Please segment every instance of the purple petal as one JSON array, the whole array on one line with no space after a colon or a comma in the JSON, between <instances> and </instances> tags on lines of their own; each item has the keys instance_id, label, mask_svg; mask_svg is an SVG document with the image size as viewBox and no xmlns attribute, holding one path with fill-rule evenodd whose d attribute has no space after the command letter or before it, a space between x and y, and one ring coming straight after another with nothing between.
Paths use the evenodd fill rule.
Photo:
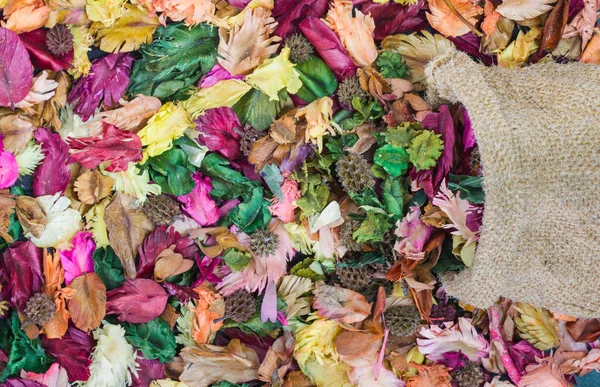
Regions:
<instances>
[{"instance_id":1,"label":"purple petal","mask_svg":"<svg viewBox=\"0 0 600 387\"><path fill-rule=\"evenodd\" d=\"M376 27L374 33L375 40L382 40L386 37L393 34L414 32L424 29L428 24L426 18L427 2L424 0L418 0L416 3L405 6L390 1L385 4L380 4L369 2L362 6L361 11L365 14L369 14L373 17Z\"/></svg>"},{"instance_id":2,"label":"purple petal","mask_svg":"<svg viewBox=\"0 0 600 387\"><path fill-rule=\"evenodd\" d=\"M223 80L234 79L243 79L244 77L243 75L233 76L224 68L217 62L210 71L200 79L197 85L200 88L207 88L213 86L217 83Z\"/></svg>"},{"instance_id":3,"label":"purple petal","mask_svg":"<svg viewBox=\"0 0 600 387\"><path fill-rule=\"evenodd\" d=\"M284 38L293 33L298 32L298 21L310 17L318 18L322 16L327 9L328 4L328 0L276 0L272 13L278 22L278 26L275 32L275 34Z\"/></svg>"},{"instance_id":4,"label":"purple petal","mask_svg":"<svg viewBox=\"0 0 600 387\"><path fill-rule=\"evenodd\" d=\"M274 282L269 282L266 289L261 307L261 319L264 323L268 320L272 322L277 322L277 300L276 287Z\"/></svg>"}]
</instances>

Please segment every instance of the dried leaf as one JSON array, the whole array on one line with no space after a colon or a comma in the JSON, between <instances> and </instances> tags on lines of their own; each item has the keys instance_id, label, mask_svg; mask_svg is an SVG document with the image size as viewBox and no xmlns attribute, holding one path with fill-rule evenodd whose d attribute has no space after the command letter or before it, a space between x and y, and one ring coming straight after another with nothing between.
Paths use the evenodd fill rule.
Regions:
<instances>
[{"instance_id":1,"label":"dried leaf","mask_svg":"<svg viewBox=\"0 0 600 387\"><path fill-rule=\"evenodd\" d=\"M516 326L520 333L521 338L525 339L538 349L546 350L557 346L559 342L557 322L549 311L524 303L516 303L513 307L518 313L514 320Z\"/></svg>"},{"instance_id":2,"label":"dried leaf","mask_svg":"<svg viewBox=\"0 0 600 387\"><path fill-rule=\"evenodd\" d=\"M430 12L426 14L427 19L432 27L444 35L454 37L460 36L469 32L472 28L467 23L474 25L478 22L476 17L483 13L483 9L470 0L428 0ZM447 2L451 4L454 8L453 10L448 6ZM461 15L463 19L459 18L457 13Z\"/></svg>"},{"instance_id":3,"label":"dried leaf","mask_svg":"<svg viewBox=\"0 0 600 387\"><path fill-rule=\"evenodd\" d=\"M487 54L491 54L503 49L506 48L512 37L514 28L515 26L515 22L509 19L503 17L497 21L494 31L491 35L487 35L481 40L480 47L481 52Z\"/></svg>"},{"instance_id":4,"label":"dried leaf","mask_svg":"<svg viewBox=\"0 0 600 387\"><path fill-rule=\"evenodd\" d=\"M74 191L76 192L79 199L82 203L93 205L99 203L104 198L110 195L115 180L109 176L102 174L99 170L95 170L84 173L78 177L74 185Z\"/></svg>"},{"instance_id":5,"label":"dried leaf","mask_svg":"<svg viewBox=\"0 0 600 387\"><path fill-rule=\"evenodd\" d=\"M99 135L102 130L102 121L111 124L123 130L131 131L137 133L155 113L159 110L162 105L159 99L151 96L140 95L128 102L123 100L119 101L122 107L113 110L101 112L95 115L96 120L90 120L86 122L86 126L92 135Z\"/></svg>"},{"instance_id":6,"label":"dried leaf","mask_svg":"<svg viewBox=\"0 0 600 387\"><path fill-rule=\"evenodd\" d=\"M292 110L273 122L269 130L269 133L271 137L276 143L281 145L286 144L290 144L295 143L297 134L297 127L296 120L294 117L296 113L296 110Z\"/></svg>"},{"instance_id":7,"label":"dried leaf","mask_svg":"<svg viewBox=\"0 0 600 387\"><path fill-rule=\"evenodd\" d=\"M136 324L149 322L160 316L163 312L167 303L168 295L161 285L153 280L138 278L133 280L126 280L121 287L108 291L106 295L107 300L106 306L108 314L114 314L118 315L118 320Z\"/></svg>"},{"instance_id":8,"label":"dried leaf","mask_svg":"<svg viewBox=\"0 0 600 387\"><path fill-rule=\"evenodd\" d=\"M248 74L264 60L276 52L281 38L277 36L270 37L273 33L277 25L274 18L270 16L270 11L262 7L254 8L248 7L244 12L244 21L241 27L236 25L230 30L223 28L219 29L220 42L218 48L219 57L217 62L232 75L237 75Z\"/></svg>"},{"instance_id":9,"label":"dried leaf","mask_svg":"<svg viewBox=\"0 0 600 387\"><path fill-rule=\"evenodd\" d=\"M30 112L32 107L50 99L54 96L55 90L58 86L57 82L48 78L49 75L47 71L43 71L37 76L34 79L30 90L24 99L13 106L24 110Z\"/></svg>"},{"instance_id":10,"label":"dried leaf","mask_svg":"<svg viewBox=\"0 0 600 387\"><path fill-rule=\"evenodd\" d=\"M258 379L258 370L260 361L255 351L241 343L239 339L232 339L227 347L223 347L207 344L196 347L187 347L183 348L180 355L186 363L184 370L179 379L190 387L205 387L220 381L226 381L230 383L242 383Z\"/></svg>"},{"instance_id":11,"label":"dried leaf","mask_svg":"<svg viewBox=\"0 0 600 387\"><path fill-rule=\"evenodd\" d=\"M581 318L574 322L567 323L567 329L572 338L577 342L591 343L597 340L600 336L600 319L585 319Z\"/></svg>"},{"instance_id":12,"label":"dried leaf","mask_svg":"<svg viewBox=\"0 0 600 387\"><path fill-rule=\"evenodd\" d=\"M293 336L290 332L286 332L285 334L277 339L269 349L263 361L258 370L259 376L259 380L269 382L273 385L280 383L292 364L293 358L293 352L295 345L295 340Z\"/></svg>"},{"instance_id":13,"label":"dried leaf","mask_svg":"<svg viewBox=\"0 0 600 387\"><path fill-rule=\"evenodd\" d=\"M206 255L213 258L219 255L224 251L230 248L234 248L242 250L247 250L244 246L239 243L237 238L227 227L216 227L212 228L208 228L200 229L190 237L204 237L211 236L215 238L216 243L215 245L207 246L200 244L201 251Z\"/></svg>"},{"instance_id":14,"label":"dried leaf","mask_svg":"<svg viewBox=\"0 0 600 387\"><path fill-rule=\"evenodd\" d=\"M322 284L313 291L315 297L312 304L313 308L317 310L319 315L331 319L348 324L359 322L364 320L370 315L371 306L364 296L358 293L348 289Z\"/></svg>"},{"instance_id":15,"label":"dried leaf","mask_svg":"<svg viewBox=\"0 0 600 387\"><path fill-rule=\"evenodd\" d=\"M111 246L119 258L126 275L131 278L135 278L136 274L135 261L137 250L147 235L153 228L153 224L143 212L134 207L134 199L127 195L117 193L110 204L105 208L104 219L108 233Z\"/></svg>"},{"instance_id":16,"label":"dried leaf","mask_svg":"<svg viewBox=\"0 0 600 387\"><path fill-rule=\"evenodd\" d=\"M554 50L558 45L568 20L569 12L569 2L566 0L558 0L558 1L546 20L543 32L541 47L541 49L548 52Z\"/></svg>"},{"instance_id":17,"label":"dried leaf","mask_svg":"<svg viewBox=\"0 0 600 387\"><path fill-rule=\"evenodd\" d=\"M556 0L504 0L496 9L500 14L509 19L517 21L520 21L534 18L543 14L552 9L552 5Z\"/></svg>"},{"instance_id":18,"label":"dried leaf","mask_svg":"<svg viewBox=\"0 0 600 387\"><path fill-rule=\"evenodd\" d=\"M71 314L72 320L76 327L88 333L99 326L106 313L106 288L99 276L93 273L86 273L76 278L70 283L69 288L73 289L76 291L68 302L68 309Z\"/></svg>"},{"instance_id":19,"label":"dried leaf","mask_svg":"<svg viewBox=\"0 0 600 387\"><path fill-rule=\"evenodd\" d=\"M403 34L388 36L382 42L382 48L400 53L406 64L409 68L409 79L414 83L421 83L425 80L424 67L430 60L445 52L455 45L443 36L438 34L433 35L424 29L420 34L403 35Z\"/></svg>"},{"instance_id":20,"label":"dried leaf","mask_svg":"<svg viewBox=\"0 0 600 387\"><path fill-rule=\"evenodd\" d=\"M44 26L48 19L51 9L44 4L43 0L11 0L8 5L4 8L4 16L6 21L3 26L17 33L25 32L34 30Z\"/></svg>"},{"instance_id":21,"label":"dried leaf","mask_svg":"<svg viewBox=\"0 0 600 387\"><path fill-rule=\"evenodd\" d=\"M585 50L581 56L580 61L584 63L600 64L600 34L596 33L592 38L586 47Z\"/></svg>"},{"instance_id":22,"label":"dried leaf","mask_svg":"<svg viewBox=\"0 0 600 387\"><path fill-rule=\"evenodd\" d=\"M173 250L175 246L172 246L164 250L157 256L154 271L154 280L158 282L163 282L166 278L183 273L191 269L194 265L194 261L190 259L184 259L182 255L174 252Z\"/></svg>"},{"instance_id":23,"label":"dried leaf","mask_svg":"<svg viewBox=\"0 0 600 387\"><path fill-rule=\"evenodd\" d=\"M15 154L21 152L33 137L34 131L36 128L33 123L20 114L8 111L8 114L2 115L0 118L0 134L5 137L3 138L4 150Z\"/></svg>"},{"instance_id":24,"label":"dried leaf","mask_svg":"<svg viewBox=\"0 0 600 387\"><path fill-rule=\"evenodd\" d=\"M39 118L41 126L50 127L57 131L61 129L63 124L59 116L60 110L66 106L67 102L67 95L71 85L71 80L67 73L63 71L59 72L48 72L48 79L57 82L58 86L56 87L54 95L49 99L37 105L33 108L35 116Z\"/></svg>"},{"instance_id":25,"label":"dried leaf","mask_svg":"<svg viewBox=\"0 0 600 387\"><path fill-rule=\"evenodd\" d=\"M9 189L0 190L0 238L4 239L7 243L13 243L13 238L9 235L8 230L10 226L10 217L15 211L16 203L14 195L10 194Z\"/></svg>"},{"instance_id":26,"label":"dried leaf","mask_svg":"<svg viewBox=\"0 0 600 387\"><path fill-rule=\"evenodd\" d=\"M111 27L106 27L101 23L96 22L91 26L98 44L102 51L115 53L120 52L128 52L136 50L144 43L150 43L152 40L152 34L159 25L158 19L156 15L151 16L143 9L131 4L124 4L120 15Z\"/></svg>"},{"instance_id":27,"label":"dried leaf","mask_svg":"<svg viewBox=\"0 0 600 387\"><path fill-rule=\"evenodd\" d=\"M4 106L14 108L15 104L23 100L28 95L33 78L33 73L32 66L29 55L23 44L16 33L8 29L0 27L0 58L0 106Z\"/></svg>"},{"instance_id":28,"label":"dried leaf","mask_svg":"<svg viewBox=\"0 0 600 387\"><path fill-rule=\"evenodd\" d=\"M17 206L16 211L19 221L23 226L25 228L29 230L34 237L40 238L47 224L47 216L45 210L35 198L24 196L18 196L16 199L16 204Z\"/></svg>"}]
</instances>

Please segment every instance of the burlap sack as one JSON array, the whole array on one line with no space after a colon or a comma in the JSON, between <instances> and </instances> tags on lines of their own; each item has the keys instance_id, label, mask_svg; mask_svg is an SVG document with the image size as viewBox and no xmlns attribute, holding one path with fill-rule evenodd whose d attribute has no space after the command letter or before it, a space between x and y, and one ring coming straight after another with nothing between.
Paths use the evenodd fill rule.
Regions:
<instances>
[{"instance_id":1,"label":"burlap sack","mask_svg":"<svg viewBox=\"0 0 600 387\"><path fill-rule=\"evenodd\" d=\"M430 62L426 68L429 98L433 105L458 102L464 105L471 117L481 156L484 178L485 206L482 229L473 268L441 279L450 295L480 308L490 307L501 296L517 301L530 303L560 313L580 317L600 317L600 66L581 64L539 64L519 69L487 67L476 63L463 53L452 51Z\"/></svg>"}]
</instances>

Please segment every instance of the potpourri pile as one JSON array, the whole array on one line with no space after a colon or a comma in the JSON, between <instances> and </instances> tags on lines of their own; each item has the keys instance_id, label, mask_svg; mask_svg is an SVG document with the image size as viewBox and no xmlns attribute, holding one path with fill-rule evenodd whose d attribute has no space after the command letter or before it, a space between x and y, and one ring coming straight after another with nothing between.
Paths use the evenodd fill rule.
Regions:
<instances>
[{"instance_id":1,"label":"potpourri pile","mask_svg":"<svg viewBox=\"0 0 600 387\"><path fill-rule=\"evenodd\" d=\"M558 315L532 305L502 300L488 310L476 309L446 295L441 276L473 265L485 205L484 172L468 113L462 106L431 106L426 102L425 63L455 47L487 65L514 68L546 61L600 63L599 1L595 0L131 0L0 0L0 255L0 386L19 387L85 385L92 387L309 386L420 387L599 386L600 321Z\"/></svg>"}]
</instances>

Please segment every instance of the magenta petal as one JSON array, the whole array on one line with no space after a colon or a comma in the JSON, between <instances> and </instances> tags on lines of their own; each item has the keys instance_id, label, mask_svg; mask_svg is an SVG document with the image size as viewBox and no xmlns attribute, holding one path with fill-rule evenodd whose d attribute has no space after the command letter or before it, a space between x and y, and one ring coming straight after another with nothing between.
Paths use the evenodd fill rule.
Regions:
<instances>
[{"instance_id":1,"label":"magenta petal","mask_svg":"<svg viewBox=\"0 0 600 387\"><path fill-rule=\"evenodd\" d=\"M444 143L444 150L436 166L432 175L432 184L434 188L438 187L443 178L447 176L452 166L455 140L455 133L452 115L446 105L439 106L439 112L434 113L434 112L428 114L422 122L422 125L427 129L433 130L437 134L441 134L441 138Z\"/></svg>"},{"instance_id":2,"label":"magenta petal","mask_svg":"<svg viewBox=\"0 0 600 387\"><path fill-rule=\"evenodd\" d=\"M199 144L207 146L210 151L221 153L223 156L230 160L236 159L240 153L240 145L239 141L241 138L242 126L235 112L230 107L219 107L221 108L208 109L205 114L199 117L196 121L196 130L201 133L197 139Z\"/></svg>"},{"instance_id":3,"label":"magenta petal","mask_svg":"<svg viewBox=\"0 0 600 387\"><path fill-rule=\"evenodd\" d=\"M274 282L269 282L266 289L263 299L261 307L261 319L264 323L268 320L272 322L276 322L278 317L277 312L277 300L276 287Z\"/></svg>"},{"instance_id":4,"label":"magenta petal","mask_svg":"<svg viewBox=\"0 0 600 387\"><path fill-rule=\"evenodd\" d=\"M9 301L10 306L17 308L19 311L23 311L29 298L42 290L43 281L42 272L42 251L29 240L15 242L7 249L3 253L0 260L0 282L3 286L1 298Z\"/></svg>"},{"instance_id":5,"label":"magenta petal","mask_svg":"<svg viewBox=\"0 0 600 387\"><path fill-rule=\"evenodd\" d=\"M527 366L528 365L536 363L536 357L540 359L543 355L542 351L534 347L526 340L523 340L516 344L508 343L507 348L509 353L515 364L515 365L521 374L524 374Z\"/></svg>"},{"instance_id":6,"label":"magenta petal","mask_svg":"<svg viewBox=\"0 0 600 387\"><path fill-rule=\"evenodd\" d=\"M66 162L69 156L69 149L67 145L61 138L59 134L50 132L47 128L39 128L34 135L35 139L42 144L42 151L45 156L43 163L38 166L33 177L33 191L36 196L53 195L59 192L63 193L66 189L69 183L71 172L67 167Z\"/></svg>"},{"instance_id":7,"label":"magenta petal","mask_svg":"<svg viewBox=\"0 0 600 387\"><path fill-rule=\"evenodd\" d=\"M72 248L68 250L59 250L61 262L65 272L65 281L68 286L72 280L84 273L90 272L94 272L93 254L96 248L96 246L91 233L78 231L72 242L73 244Z\"/></svg>"},{"instance_id":8,"label":"magenta petal","mask_svg":"<svg viewBox=\"0 0 600 387\"><path fill-rule=\"evenodd\" d=\"M151 233L147 236L143 243L138 249L140 258L137 264L137 278L152 278L154 270L154 266L156 259L161 252L175 244L174 252L180 254L186 259L191 259L197 251L197 247L195 243L191 238L183 237L172 227L162 226L158 227Z\"/></svg>"},{"instance_id":9,"label":"magenta petal","mask_svg":"<svg viewBox=\"0 0 600 387\"><path fill-rule=\"evenodd\" d=\"M217 83L223 80L234 79L238 79L240 80L244 78L244 75L233 76L224 68L217 62L210 71L200 79L197 86L201 88L207 88L213 86Z\"/></svg>"},{"instance_id":10,"label":"magenta petal","mask_svg":"<svg viewBox=\"0 0 600 387\"><path fill-rule=\"evenodd\" d=\"M145 387L151 385L152 381L165 378L165 369L166 365L160 363L158 359L147 359L144 357L139 355L138 351L138 358L135 360L139 368L136 376L132 372L132 387Z\"/></svg>"},{"instance_id":11,"label":"magenta petal","mask_svg":"<svg viewBox=\"0 0 600 387\"><path fill-rule=\"evenodd\" d=\"M395 3L391 1L385 4L380 4L368 2L362 6L361 11L365 14L369 14L373 17L376 27L374 33L375 40L383 40L385 37L399 33L405 33L418 31L424 29L428 24L426 17L427 3L425 0L419 0L415 3L407 6Z\"/></svg>"},{"instance_id":12,"label":"magenta petal","mask_svg":"<svg viewBox=\"0 0 600 387\"><path fill-rule=\"evenodd\" d=\"M0 189L9 188L15 183L18 178L19 172L18 173L19 168L15 157L12 153L5 151L0 151Z\"/></svg>"},{"instance_id":13,"label":"magenta petal","mask_svg":"<svg viewBox=\"0 0 600 387\"><path fill-rule=\"evenodd\" d=\"M300 23L300 28L302 32L314 47L324 61L331 69L338 80L355 75L356 70L356 66L349 57L346 51L338 37L323 21L316 17L308 17Z\"/></svg>"},{"instance_id":14,"label":"magenta petal","mask_svg":"<svg viewBox=\"0 0 600 387\"><path fill-rule=\"evenodd\" d=\"M91 363L91 352L96 343L91 336L71 325L67 331L66 335L59 339L48 339L45 335L41 335L42 347L55 358L56 362L60 364L66 370L70 382L81 381L88 381L90 374L89 367Z\"/></svg>"},{"instance_id":15,"label":"magenta petal","mask_svg":"<svg viewBox=\"0 0 600 387\"><path fill-rule=\"evenodd\" d=\"M476 138L472 126L472 122L470 118L466 109L463 109L464 129L462 141L464 146L464 152L474 147L476 143Z\"/></svg>"},{"instance_id":16,"label":"magenta petal","mask_svg":"<svg viewBox=\"0 0 600 387\"><path fill-rule=\"evenodd\" d=\"M168 299L168 295L161 285L153 280L140 278L132 280L126 280L121 287L107 292L107 297L106 310L107 314L118 314L118 320L133 323L143 323L148 322L160 316L164 310Z\"/></svg>"},{"instance_id":17,"label":"magenta petal","mask_svg":"<svg viewBox=\"0 0 600 387\"><path fill-rule=\"evenodd\" d=\"M213 225L219 220L219 210L214 200L210 197L209 193L212 189L211 181L209 177L204 177L203 179L201 172L196 172L192 177L196 183L195 188L188 194L183 196L179 196L178 199L183 205L182 209L197 222L201 226Z\"/></svg>"},{"instance_id":18,"label":"magenta petal","mask_svg":"<svg viewBox=\"0 0 600 387\"><path fill-rule=\"evenodd\" d=\"M278 26L275 32L275 34L285 39L289 35L298 32L298 25L299 21L308 17L313 18L318 18L322 16L327 9L328 4L328 0L277 0L273 9L273 16L278 20Z\"/></svg>"}]
</instances>

